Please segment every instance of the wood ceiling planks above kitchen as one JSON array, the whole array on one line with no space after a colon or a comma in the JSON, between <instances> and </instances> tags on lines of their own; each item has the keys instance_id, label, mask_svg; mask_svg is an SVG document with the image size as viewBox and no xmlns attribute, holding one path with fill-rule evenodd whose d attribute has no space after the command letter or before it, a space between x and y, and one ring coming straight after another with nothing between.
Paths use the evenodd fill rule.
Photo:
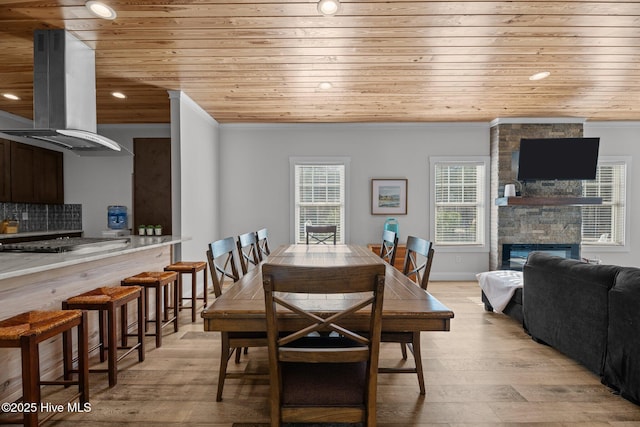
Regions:
<instances>
[{"instance_id":1,"label":"wood ceiling planks above kitchen","mask_svg":"<svg viewBox=\"0 0 640 427\"><path fill-rule=\"evenodd\" d=\"M601 1L343 1L338 16L320 17L313 1L195 1L150 2L108 1L119 15L113 22L92 17L81 1L2 1L0 16L0 93L13 92L21 98L20 102L0 98L0 110L32 118L33 29L65 28L96 50L98 123L165 123L169 121L169 100L166 90L183 90L221 123L260 122L401 122L480 121L512 117L579 117L591 120L640 120L640 5L635 2ZM529 76L540 71L552 72L546 80L530 81ZM111 97L113 90L127 94L125 101ZM330 81L332 88L324 90L317 85Z\"/></svg>"}]
</instances>

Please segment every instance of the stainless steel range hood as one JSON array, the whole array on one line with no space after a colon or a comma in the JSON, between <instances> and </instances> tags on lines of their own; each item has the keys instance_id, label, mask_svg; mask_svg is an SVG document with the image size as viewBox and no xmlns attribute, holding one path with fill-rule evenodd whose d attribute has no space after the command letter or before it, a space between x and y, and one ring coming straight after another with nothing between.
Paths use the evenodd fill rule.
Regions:
<instances>
[{"instance_id":1,"label":"stainless steel range hood","mask_svg":"<svg viewBox=\"0 0 640 427\"><path fill-rule=\"evenodd\" d=\"M95 52L86 45L64 30L35 30L34 35L34 128L0 130L0 135L13 140L30 143L37 145L50 144L70 150L79 155L104 155L131 154L116 142L97 133L95 71Z\"/></svg>"}]
</instances>

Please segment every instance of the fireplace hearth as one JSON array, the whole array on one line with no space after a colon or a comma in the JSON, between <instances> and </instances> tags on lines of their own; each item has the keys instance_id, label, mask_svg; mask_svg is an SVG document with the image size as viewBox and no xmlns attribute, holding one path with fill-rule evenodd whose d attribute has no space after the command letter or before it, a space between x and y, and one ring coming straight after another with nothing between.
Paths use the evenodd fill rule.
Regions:
<instances>
[{"instance_id":1,"label":"fireplace hearth","mask_svg":"<svg viewBox=\"0 0 640 427\"><path fill-rule=\"evenodd\" d=\"M553 255L567 258L580 259L580 244L511 244L502 244L502 262L501 269L506 270L516 270L521 271L525 263L530 252L538 251L547 253Z\"/></svg>"}]
</instances>

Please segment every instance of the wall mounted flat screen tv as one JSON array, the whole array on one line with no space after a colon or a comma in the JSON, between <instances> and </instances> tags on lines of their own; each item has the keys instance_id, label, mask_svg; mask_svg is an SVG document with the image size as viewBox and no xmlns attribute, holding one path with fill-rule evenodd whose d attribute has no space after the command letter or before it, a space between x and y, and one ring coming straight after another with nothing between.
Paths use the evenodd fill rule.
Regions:
<instances>
[{"instance_id":1,"label":"wall mounted flat screen tv","mask_svg":"<svg viewBox=\"0 0 640 427\"><path fill-rule=\"evenodd\" d=\"M536 139L521 139L518 163L518 172L517 177L518 181L549 180L595 180L598 157L599 145L599 137L591 138L558 138Z\"/></svg>"}]
</instances>

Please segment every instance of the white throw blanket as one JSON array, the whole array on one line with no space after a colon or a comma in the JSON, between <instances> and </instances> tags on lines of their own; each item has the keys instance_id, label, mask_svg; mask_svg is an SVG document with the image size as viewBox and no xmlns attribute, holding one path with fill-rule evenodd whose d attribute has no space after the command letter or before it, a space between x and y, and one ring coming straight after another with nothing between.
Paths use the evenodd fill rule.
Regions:
<instances>
[{"instance_id":1,"label":"white throw blanket","mask_svg":"<svg viewBox=\"0 0 640 427\"><path fill-rule=\"evenodd\" d=\"M522 272L511 270L499 270L495 271L485 272L475 275L481 288L489 301L496 312L502 312L509 302L516 290L523 287L523 277Z\"/></svg>"}]
</instances>

